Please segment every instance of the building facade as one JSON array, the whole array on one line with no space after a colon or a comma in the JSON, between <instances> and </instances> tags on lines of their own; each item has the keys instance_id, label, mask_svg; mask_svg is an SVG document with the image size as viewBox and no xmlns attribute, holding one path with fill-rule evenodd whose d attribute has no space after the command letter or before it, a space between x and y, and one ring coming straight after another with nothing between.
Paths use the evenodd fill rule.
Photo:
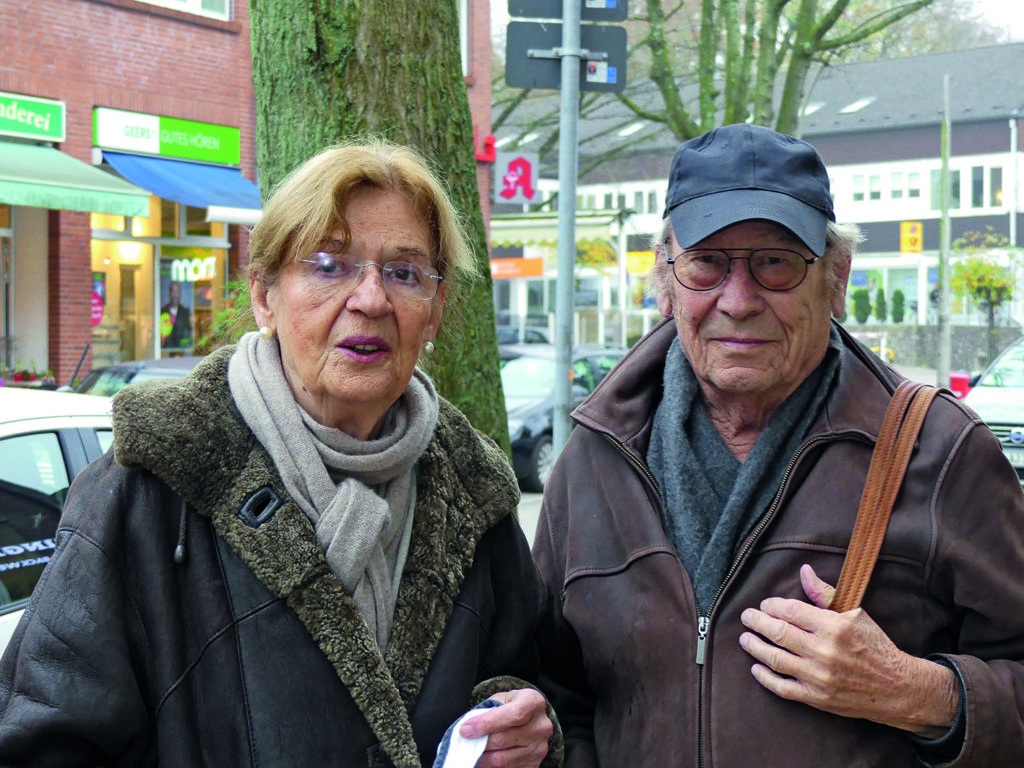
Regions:
<instances>
[{"instance_id":1,"label":"building facade","mask_svg":"<svg viewBox=\"0 0 1024 768\"><path fill-rule=\"evenodd\" d=\"M61 385L99 365L115 361L203 353L205 336L225 301L228 283L247 263L248 227L259 218L260 198L255 153L255 114L248 3L244 0L33 0L6 14L0 29L0 207L0 379L15 371L50 372ZM490 20L487 0L460 0L464 70L477 137L478 174L486 218L489 183L490 77Z\"/></svg>"},{"instance_id":2,"label":"building facade","mask_svg":"<svg viewBox=\"0 0 1024 768\"><path fill-rule=\"evenodd\" d=\"M254 108L247 4L228 0L38 0L6 15L0 34L0 114L0 285L0 369L48 369L60 385L104 362L192 352L224 300L224 283L245 258L247 224L259 206L254 153ZM23 128L34 121L33 110L63 115L63 131L47 135ZM39 159L17 166L13 159L47 155L45 168Z\"/></svg>"},{"instance_id":3,"label":"building facade","mask_svg":"<svg viewBox=\"0 0 1024 768\"><path fill-rule=\"evenodd\" d=\"M1002 234L1017 249L1022 243L1021 133L1024 98L1017 75L1024 67L1024 43L833 66L811 77L802 117L801 136L816 147L828 166L838 219L859 224L867 237L854 261L850 290L867 289L873 302L880 289L890 305L897 290L905 298L906 323L935 323L942 205L942 171L941 140L947 75L951 148L948 161L950 239L954 241L971 231ZM579 180L577 216L604 217L609 226L599 237L626 257L626 304L637 329L648 326L651 307L644 307L644 241L660 228L669 165L677 143L662 126L643 122L611 99L580 122L581 168L594 167ZM541 203L539 210L497 213L491 241L503 256L544 257L543 276L495 292L510 301L497 310L535 322L541 302L529 300L547 293L556 278L553 259L547 256L557 232L554 206ZM600 311L608 318L603 338L581 337L581 341L616 340L620 279L614 263L599 282ZM1024 322L1024 264L1013 248L994 252L993 257L1016 273L1020 287L1013 301L1000 309L999 324L1019 326ZM967 300L953 298L953 324L983 325L984 312ZM534 126L544 107L536 104L523 120L537 136L518 145L525 152L545 138ZM558 190L550 167L537 185L546 201ZM630 97L654 112L655 105L641 83ZM514 124L499 132L498 145L523 134ZM630 151L595 165L602 154L627 143ZM619 222L623 222L625 246L620 248ZM531 228L522 223L531 216L538 220ZM580 267L580 276L594 272ZM546 214L549 227L539 221Z\"/></svg>"}]
</instances>

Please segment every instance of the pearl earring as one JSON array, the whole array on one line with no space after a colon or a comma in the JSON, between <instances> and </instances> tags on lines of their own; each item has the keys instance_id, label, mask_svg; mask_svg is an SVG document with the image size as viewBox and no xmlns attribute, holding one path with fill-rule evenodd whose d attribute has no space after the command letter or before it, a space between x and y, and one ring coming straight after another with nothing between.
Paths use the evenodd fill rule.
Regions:
<instances>
[{"instance_id":1,"label":"pearl earring","mask_svg":"<svg viewBox=\"0 0 1024 768\"><path fill-rule=\"evenodd\" d=\"M424 344L423 350L427 354L431 354L434 350L434 346L433 342L428 340Z\"/></svg>"},{"instance_id":2,"label":"pearl earring","mask_svg":"<svg viewBox=\"0 0 1024 768\"><path fill-rule=\"evenodd\" d=\"M261 326L259 330L259 334L260 338L265 340L269 340L274 338L274 331L271 327L267 326Z\"/></svg>"}]
</instances>

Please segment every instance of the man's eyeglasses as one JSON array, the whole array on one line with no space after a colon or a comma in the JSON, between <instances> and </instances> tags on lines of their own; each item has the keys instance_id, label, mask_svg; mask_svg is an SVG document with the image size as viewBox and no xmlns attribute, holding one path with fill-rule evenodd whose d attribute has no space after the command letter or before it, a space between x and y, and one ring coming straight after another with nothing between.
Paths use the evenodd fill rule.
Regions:
<instances>
[{"instance_id":1,"label":"man's eyeglasses","mask_svg":"<svg viewBox=\"0 0 1024 768\"><path fill-rule=\"evenodd\" d=\"M432 270L412 262L390 261L383 264L372 262L359 263L355 257L344 253L333 253L320 251L307 258L297 260L302 269L302 275L314 286L324 290L347 292L352 290L360 283L365 267L372 266L381 269L383 287L390 297L427 301L434 298L443 277Z\"/></svg>"},{"instance_id":2,"label":"man's eyeglasses","mask_svg":"<svg viewBox=\"0 0 1024 768\"><path fill-rule=\"evenodd\" d=\"M777 248L751 248L711 249L696 249L687 249L677 256L665 259L672 267L675 278L683 287L696 291L709 291L721 285L731 271L732 262L736 260L746 261L751 276L758 285L769 291L788 291L800 285L806 277L809 265L818 261L821 257L807 258L794 250ZM731 252L748 252L747 256L730 256Z\"/></svg>"}]
</instances>

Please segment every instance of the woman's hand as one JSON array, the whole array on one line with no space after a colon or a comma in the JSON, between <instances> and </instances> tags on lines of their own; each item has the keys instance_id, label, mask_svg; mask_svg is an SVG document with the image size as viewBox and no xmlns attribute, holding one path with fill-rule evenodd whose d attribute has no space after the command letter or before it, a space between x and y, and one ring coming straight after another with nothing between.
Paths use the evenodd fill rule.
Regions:
<instances>
[{"instance_id":1,"label":"woman's hand","mask_svg":"<svg viewBox=\"0 0 1024 768\"><path fill-rule=\"evenodd\" d=\"M944 666L901 652L862 608L840 613L828 610L835 588L818 578L810 565L803 565L800 572L801 585L813 605L795 599L767 598L758 609L745 609L740 620L751 631L742 633L739 645L759 662L752 667L752 674L761 685L782 698L797 701L842 716L867 719L933 738L943 735L955 719L959 690L953 672Z\"/></svg>"},{"instance_id":2,"label":"woman's hand","mask_svg":"<svg viewBox=\"0 0 1024 768\"><path fill-rule=\"evenodd\" d=\"M553 732L553 725L546 713L546 701L542 694L532 689L519 689L494 694L489 698L502 702L502 706L482 711L481 715L468 720L461 725L460 732L463 737L471 738L485 735L489 736L485 752L477 763L477 768L536 768L547 754L548 740Z\"/></svg>"}]
</instances>

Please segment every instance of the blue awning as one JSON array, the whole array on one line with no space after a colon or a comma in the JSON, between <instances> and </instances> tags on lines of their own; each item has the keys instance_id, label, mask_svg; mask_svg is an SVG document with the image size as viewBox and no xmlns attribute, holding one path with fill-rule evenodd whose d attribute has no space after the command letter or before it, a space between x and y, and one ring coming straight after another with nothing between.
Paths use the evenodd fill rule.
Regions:
<instances>
[{"instance_id":1,"label":"blue awning","mask_svg":"<svg viewBox=\"0 0 1024 768\"><path fill-rule=\"evenodd\" d=\"M161 158L130 155L104 151L103 158L124 178L162 198L196 208L222 207L226 208L259 210L262 206L259 188L247 179L236 169Z\"/></svg>"}]
</instances>

